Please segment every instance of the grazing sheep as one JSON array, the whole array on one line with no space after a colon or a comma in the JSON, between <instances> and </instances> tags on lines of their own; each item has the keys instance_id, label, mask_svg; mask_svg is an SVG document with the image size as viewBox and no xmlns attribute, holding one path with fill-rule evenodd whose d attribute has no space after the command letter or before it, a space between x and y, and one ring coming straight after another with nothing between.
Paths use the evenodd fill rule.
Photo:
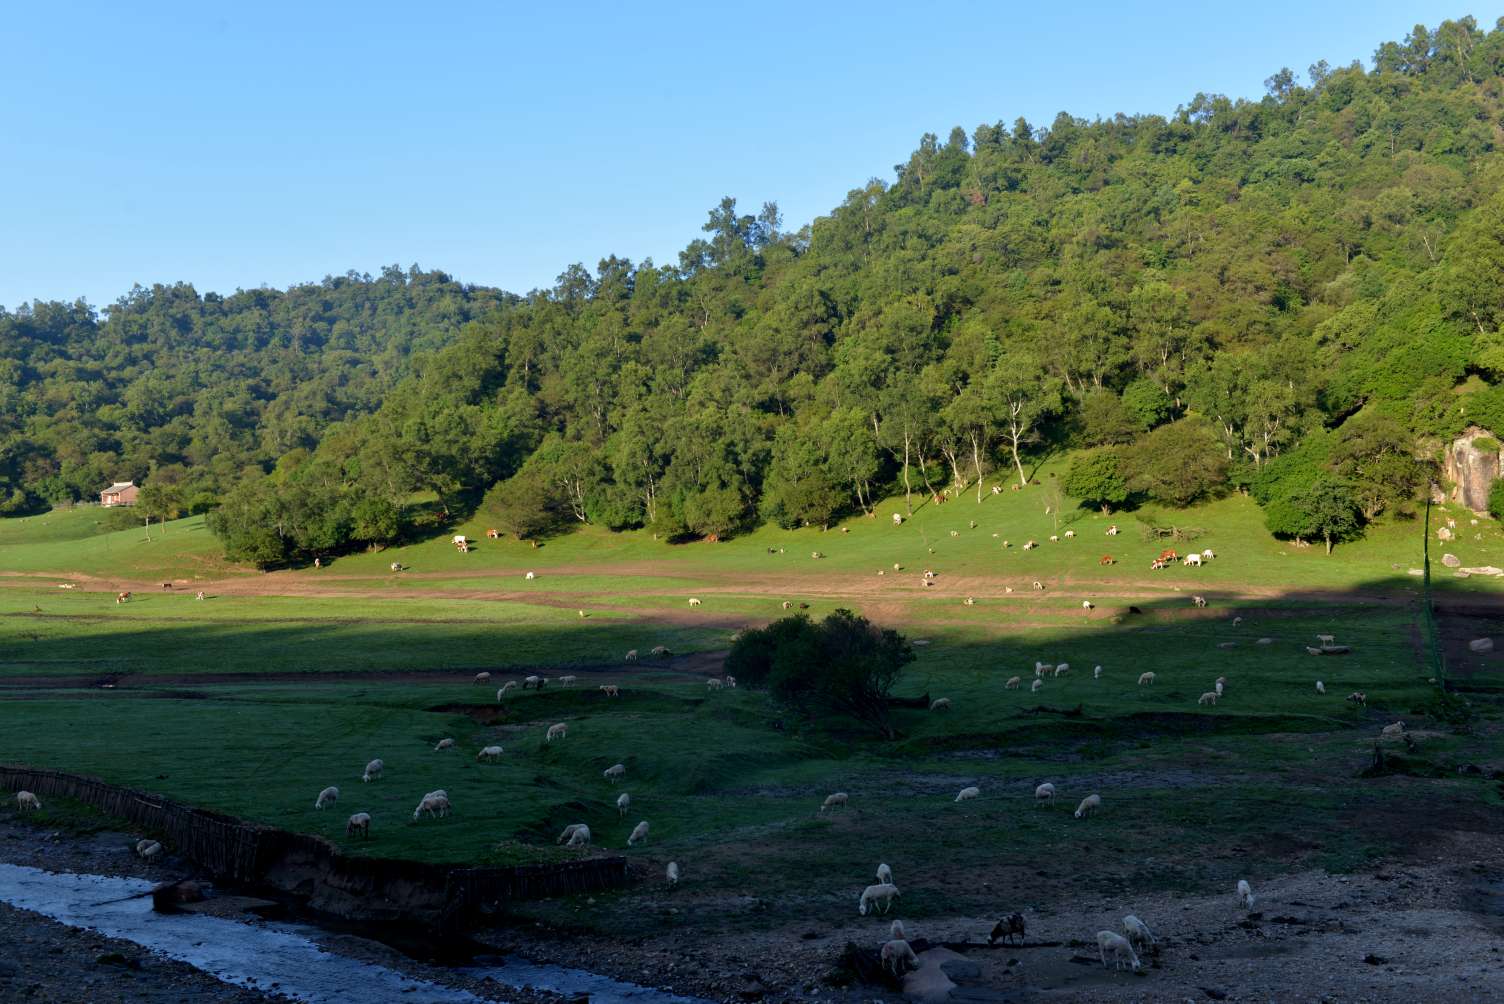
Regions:
<instances>
[{"instance_id":1,"label":"grazing sheep","mask_svg":"<svg viewBox=\"0 0 1504 1004\"><path fill-rule=\"evenodd\" d=\"M918 959L907 941L896 938L883 944L880 953L881 965L884 971L890 972L896 977L902 977L909 967L918 968Z\"/></svg>"},{"instance_id":2,"label":"grazing sheep","mask_svg":"<svg viewBox=\"0 0 1504 1004\"><path fill-rule=\"evenodd\" d=\"M631 797L627 792L623 792L617 797L616 804L620 817L624 817L631 803Z\"/></svg>"},{"instance_id":3,"label":"grazing sheep","mask_svg":"<svg viewBox=\"0 0 1504 1004\"><path fill-rule=\"evenodd\" d=\"M1130 943L1145 950L1155 945L1157 941L1145 923L1135 916L1130 914L1124 917L1122 921L1124 932Z\"/></svg>"},{"instance_id":4,"label":"grazing sheep","mask_svg":"<svg viewBox=\"0 0 1504 1004\"><path fill-rule=\"evenodd\" d=\"M722 680L718 678L709 678L706 682L708 689L713 690L717 690L722 689L724 685Z\"/></svg>"},{"instance_id":5,"label":"grazing sheep","mask_svg":"<svg viewBox=\"0 0 1504 1004\"><path fill-rule=\"evenodd\" d=\"M636 649L632 649L627 652L624 660L629 663L636 663L638 660L638 653Z\"/></svg>"},{"instance_id":6,"label":"grazing sheep","mask_svg":"<svg viewBox=\"0 0 1504 1004\"><path fill-rule=\"evenodd\" d=\"M440 739L434 748L435 751L439 751L450 748L455 747L455 740L451 738Z\"/></svg>"},{"instance_id":7,"label":"grazing sheep","mask_svg":"<svg viewBox=\"0 0 1504 1004\"><path fill-rule=\"evenodd\" d=\"M1204 608L1207 604L1206 600L1203 596L1195 595L1192 598L1193 605L1198 608Z\"/></svg>"},{"instance_id":8,"label":"grazing sheep","mask_svg":"<svg viewBox=\"0 0 1504 1004\"><path fill-rule=\"evenodd\" d=\"M1087 600L1082 600L1082 608L1088 612L1094 609L1094 605L1091 601Z\"/></svg>"},{"instance_id":9,"label":"grazing sheep","mask_svg":"<svg viewBox=\"0 0 1504 1004\"><path fill-rule=\"evenodd\" d=\"M1001 941L1007 943L1016 937L1021 944L1026 932L1025 922L1022 915L1016 912L999 920L995 925L988 937L988 944L993 945Z\"/></svg>"},{"instance_id":10,"label":"grazing sheep","mask_svg":"<svg viewBox=\"0 0 1504 1004\"><path fill-rule=\"evenodd\" d=\"M1105 968L1109 967L1106 955L1110 952L1115 956L1111 967L1120 971L1127 962L1133 971L1141 970L1141 964L1130 942L1124 937L1112 931L1098 931L1097 939L1101 961Z\"/></svg>"},{"instance_id":11,"label":"grazing sheep","mask_svg":"<svg viewBox=\"0 0 1504 1004\"><path fill-rule=\"evenodd\" d=\"M642 821L633 829L628 839L628 846L634 846L640 842L645 843L649 832L649 823L646 821Z\"/></svg>"},{"instance_id":12,"label":"grazing sheep","mask_svg":"<svg viewBox=\"0 0 1504 1004\"><path fill-rule=\"evenodd\" d=\"M931 711L945 710L947 711L951 709L951 699L943 697L933 700L930 706Z\"/></svg>"},{"instance_id":13,"label":"grazing sheep","mask_svg":"<svg viewBox=\"0 0 1504 1004\"><path fill-rule=\"evenodd\" d=\"M152 861L163 853L163 846L157 841L143 838L136 843L134 850L138 857L148 862Z\"/></svg>"},{"instance_id":14,"label":"grazing sheep","mask_svg":"<svg viewBox=\"0 0 1504 1004\"><path fill-rule=\"evenodd\" d=\"M573 832L569 837L566 843L566 847L585 847L590 845L592 837L591 832L588 826L583 824L578 824Z\"/></svg>"},{"instance_id":15,"label":"grazing sheep","mask_svg":"<svg viewBox=\"0 0 1504 1004\"><path fill-rule=\"evenodd\" d=\"M1315 636L1322 647L1329 647L1333 645L1335 641L1335 636L1331 634L1319 634Z\"/></svg>"},{"instance_id":16,"label":"grazing sheep","mask_svg":"<svg viewBox=\"0 0 1504 1004\"><path fill-rule=\"evenodd\" d=\"M1054 667L1053 677L1058 677L1069 674L1070 666L1068 663L1060 663Z\"/></svg>"},{"instance_id":17,"label":"grazing sheep","mask_svg":"<svg viewBox=\"0 0 1504 1004\"><path fill-rule=\"evenodd\" d=\"M1031 693L1037 693L1043 686L1043 679L1036 679L1032 682L1031 689Z\"/></svg>"},{"instance_id":18,"label":"grazing sheep","mask_svg":"<svg viewBox=\"0 0 1504 1004\"><path fill-rule=\"evenodd\" d=\"M781 609L786 610L790 609L792 605L790 601L784 600L781 604Z\"/></svg>"},{"instance_id":19,"label":"grazing sheep","mask_svg":"<svg viewBox=\"0 0 1504 1004\"><path fill-rule=\"evenodd\" d=\"M1193 552L1185 556L1183 560L1184 565L1190 567L1201 567L1202 563L1201 554Z\"/></svg>"},{"instance_id":20,"label":"grazing sheep","mask_svg":"<svg viewBox=\"0 0 1504 1004\"><path fill-rule=\"evenodd\" d=\"M892 567L894 571L901 571L903 566L899 563L894 563Z\"/></svg>"},{"instance_id":21,"label":"grazing sheep","mask_svg":"<svg viewBox=\"0 0 1504 1004\"><path fill-rule=\"evenodd\" d=\"M201 601L205 600L205 591L198 591L195 595L195 600Z\"/></svg>"},{"instance_id":22,"label":"grazing sheep","mask_svg":"<svg viewBox=\"0 0 1504 1004\"><path fill-rule=\"evenodd\" d=\"M1198 700L1198 706L1203 706L1210 705L1215 706L1219 698L1219 694L1215 691L1202 693Z\"/></svg>"},{"instance_id":23,"label":"grazing sheep","mask_svg":"<svg viewBox=\"0 0 1504 1004\"><path fill-rule=\"evenodd\" d=\"M867 886L863 891L859 899L859 915L866 916L870 908L874 908L880 903L883 908L882 912L886 914L890 908L893 899L899 897L900 893L896 886L890 883L882 883Z\"/></svg>"},{"instance_id":24,"label":"grazing sheep","mask_svg":"<svg viewBox=\"0 0 1504 1004\"><path fill-rule=\"evenodd\" d=\"M581 828L586 826L582 823L574 823L566 826L556 841L556 844L564 844Z\"/></svg>"},{"instance_id":25,"label":"grazing sheep","mask_svg":"<svg viewBox=\"0 0 1504 1004\"><path fill-rule=\"evenodd\" d=\"M737 686L736 677L728 675L724 677L725 686L730 689L736 689Z\"/></svg>"},{"instance_id":26,"label":"grazing sheep","mask_svg":"<svg viewBox=\"0 0 1504 1004\"><path fill-rule=\"evenodd\" d=\"M1355 704L1366 707L1366 693L1355 691L1348 696L1346 700Z\"/></svg>"},{"instance_id":27,"label":"grazing sheep","mask_svg":"<svg viewBox=\"0 0 1504 1004\"><path fill-rule=\"evenodd\" d=\"M517 681L511 680L504 683L502 687L497 690L496 696L498 701L502 700L505 694L517 686Z\"/></svg>"},{"instance_id":28,"label":"grazing sheep","mask_svg":"<svg viewBox=\"0 0 1504 1004\"><path fill-rule=\"evenodd\" d=\"M1234 627L1239 627L1244 619L1240 616L1234 616L1232 623Z\"/></svg>"},{"instance_id":29,"label":"grazing sheep","mask_svg":"<svg viewBox=\"0 0 1504 1004\"><path fill-rule=\"evenodd\" d=\"M892 514L892 522L894 526L898 526L902 524L903 520L903 516L899 513L896 512Z\"/></svg>"},{"instance_id":30,"label":"grazing sheep","mask_svg":"<svg viewBox=\"0 0 1504 1004\"><path fill-rule=\"evenodd\" d=\"M680 877L679 867L676 862L672 862L667 863L666 872L666 877L668 884L672 887L678 884Z\"/></svg>"},{"instance_id":31,"label":"grazing sheep","mask_svg":"<svg viewBox=\"0 0 1504 1004\"><path fill-rule=\"evenodd\" d=\"M624 777L626 770L625 764L617 763L601 772L603 777L615 783Z\"/></svg>"},{"instance_id":32,"label":"grazing sheep","mask_svg":"<svg viewBox=\"0 0 1504 1004\"><path fill-rule=\"evenodd\" d=\"M357 834L369 840L370 833L371 815L365 812L360 812L351 815L347 821L346 834L351 837Z\"/></svg>"},{"instance_id":33,"label":"grazing sheep","mask_svg":"<svg viewBox=\"0 0 1504 1004\"><path fill-rule=\"evenodd\" d=\"M403 567L401 563L393 561L389 566L390 571L395 572L400 572Z\"/></svg>"},{"instance_id":34,"label":"grazing sheep","mask_svg":"<svg viewBox=\"0 0 1504 1004\"><path fill-rule=\"evenodd\" d=\"M1249 883L1244 879L1240 879L1237 884L1236 891L1238 898L1244 904L1245 910L1252 912L1256 899Z\"/></svg>"},{"instance_id":35,"label":"grazing sheep","mask_svg":"<svg viewBox=\"0 0 1504 1004\"><path fill-rule=\"evenodd\" d=\"M823 553L818 551L813 551L811 554L811 558L816 560L820 559L824 557Z\"/></svg>"},{"instance_id":36,"label":"grazing sheep","mask_svg":"<svg viewBox=\"0 0 1504 1004\"><path fill-rule=\"evenodd\" d=\"M1038 546L1037 542L1031 539L1024 544L1023 547L1024 550L1031 550L1037 548Z\"/></svg>"},{"instance_id":37,"label":"grazing sheep","mask_svg":"<svg viewBox=\"0 0 1504 1004\"><path fill-rule=\"evenodd\" d=\"M1382 728L1380 734L1380 741L1392 739L1403 739L1405 736L1405 723L1402 721L1397 721Z\"/></svg>"},{"instance_id":38,"label":"grazing sheep","mask_svg":"<svg viewBox=\"0 0 1504 1004\"><path fill-rule=\"evenodd\" d=\"M1151 685L1155 682L1156 676L1155 672L1149 671L1141 674L1137 681L1138 685Z\"/></svg>"},{"instance_id":39,"label":"grazing sheep","mask_svg":"<svg viewBox=\"0 0 1504 1004\"><path fill-rule=\"evenodd\" d=\"M497 744L485 747L478 752L476 758L478 762L496 762L500 760L503 753L503 748Z\"/></svg>"},{"instance_id":40,"label":"grazing sheep","mask_svg":"<svg viewBox=\"0 0 1504 1004\"><path fill-rule=\"evenodd\" d=\"M697 598L691 597L688 601L688 605L691 607L698 607L702 605L701 600Z\"/></svg>"},{"instance_id":41,"label":"grazing sheep","mask_svg":"<svg viewBox=\"0 0 1504 1004\"><path fill-rule=\"evenodd\" d=\"M1060 538L1058 535L1052 535L1048 538L1050 542L1059 542Z\"/></svg>"},{"instance_id":42,"label":"grazing sheep","mask_svg":"<svg viewBox=\"0 0 1504 1004\"><path fill-rule=\"evenodd\" d=\"M572 686L577 681L577 676L573 675L567 675L559 677L559 682L561 686L567 688Z\"/></svg>"},{"instance_id":43,"label":"grazing sheep","mask_svg":"<svg viewBox=\"0 0 1504 1004\"><path fill-rule=\"evenodd\" d=\"M1117 525L1113 524L1105 531L1105 535L1110 536L1114 536L1119 535L1120 531Z\"/></svg>"},{"instance_id":44,"label":"grazing sheep","mask_svg":"<svg viewBox=\"0 0 1504 1004\"><path fill-rule=\"evenodd\" d=\"M1093 672L1093 679L1100 679L1102 674L1103 667L1100 665L1095 665Z\"/></svg>"},{"instance_id":45,"label":"grazing sheep","mask_svg":"<svg viewBox=\"0 0 1504 1004\"><path fill-rule=\"evenodd\" d=\"M1323 680L1317 680L1315 684L1315 689L1318 694L1324 695L1326 691Z\"/></svg>"},{"instance_id":46,"label":"grazing sheep","mask_svg":"<svg viewBox=\"0 0 1504 1004\"><path fill-rule=\"evenodd\" d=\"M1073 530L1067 530L1063 536L1068 539L1076 537L1076 532Z\"/></svg>"},{"instance_id":47,"label":"grazing sheep","mask_svg":"<svg viewBox=\"0 0 1504 1004\"><path fill-rule=\"evenodd\" d=\"M1037 591L1043 591L1045 588L1044 584L1040 581L1036 580L1032 584L1032 588Z\"/></svg>"},{"instance_id":48,"label":"grazing sheep","mask_svg":"<svg viewBox=\"0 0 1504 1004\"><path fill-rule=\"evenodd\" d=\"M522 686L523 691L531 687L535 689L542 689L542 677L535 675L530 675L524 679Z\"/></svg>"},{"instance_id":49,"label":"grazing sheep","mask_svg":"<svg viewBox=\"0 0 1504 1004\"><path fill-rule=\"evenodd\" d=\"M954 801L958 803L962 801L976 799L980 794L980 789L976 786L969 786L961 789Z\"/></svg>"},{"instance_id":50,"label":"grazing sheep","mask_svg":"<svg viewBox=\"0 0 1504 1004\"><path fill-rule=\"evenodd\" d=\"M525 581L533 581L536 577L534 572L528 571L525 575Z\"/></svg>"},{"instance_id":51,"label":"grazing sheep","mask_svg":"<svg viewBox=\"0 0 1504 1004\"><path fill-rule=\"evenodd\" d=\"M364 770L362 777L362 782L369 782L380 777L384 770L384 760L377 758L368 762Z\"/></svg>"},{"instance_id":52,"label":"grazing sheep","mask_svg":"<svg viewBox=\"0 0 1504 1004\"><path fill-rule=\"evenodd\" d=\"M967 596L963 602L967 606L975 606L975 601L974 597Z\"/></svg>"},{"instance_id":53,"label":"grazing sheep","mask_svg":"<svg viewBox=\"0 0 1504 1004\"><path fill-rule=\"evenodd\" d=\"M950 530L950 536L955 537L959 536L958 535L958 531L954 530Z\"/></svg>"},{"instance_id":54,"label":"grazing sheep","mask_svg":"<svg viewBox=\"0 0 1504 1004\"><path fill-rule=\"evenodd\" d=\"M839 806L843 807L848 803L849 796L846 792L838 792L827 796L820 809L820 813Z\"/></svg>"},{"instance_id":55,"label":"grazing sheep","mask_svg":"<svg viewBox=\"0 0 1504 1004\"><path fill-rule=\"evenodd\" d=\"M660 645L653 647L650 651L650 655L654 658L663 658L670 657L673 653L665 646Z\"/></svg>"},{"instance_id":56,"label":"grazing sheep","mask_svg":"<svg viewBox=\"0 0 1504 1004\"><path fill-rule=\"evenodd\" d=\"M620 689L618 685L600 685L599 689L608 697L620 697Z\"/></svg>"},{"instance_id":57,"label":"grazing sheep","mask_svg":"<svg viewBox=\"0 0 1504 1004\"><path fill-rule=\"evenodd\" d=\"M334 786L329 786L324 789L318 794L315 805L316 809L321 810L335 803L339 797L339 789Z\"/></svg>"},{"instance_id":58,"label":"grazing sheep","mask_svg":"<svg viewBox=\"0 0 1504 1004\"><path fill-rule=\"evenodd\" d=\"M1206 549L1201 552L1201 558L1208 561L1214 559L1216 556L1214 552L1210 549Z\"/></svg>"},{"instance_id":59,"label":"grazing sheep","mask_svg":"<svg viewBox=\"0 0 1504 1004\"><path fill-rule=\"evenodd\" d=\"M880 863L877 868L876 873L876 878L879 883L893 884L893 877L890 867L884 863Z\"/></svg>"},{"instance_id":60,"label":"grazing sheep","mask_svg":"<svg viewBox=\"0 0 1504 1004\"><path fill-rule=\"evenodd\" d=\"M450 815L450 798L440 792L429 792L418 804L417 809L412 810L412 818L417 819L425 813L429 813L430 819Z\"/></svg>"},{"instance_id":61,"label":"grazing sheep","mask_svg":"<svg viewBox=\"0 0 1504 1004\"><path fill-rule=\"evenodd\" d=\"M567 723L557 723L552 725L547 729L546 736L546 742L551 742L555 739L567 738Z\"/></svg>"},{"instance_id":62,"label":"grazing sheep","mask_svg":"<svg viewBox=\"0 0 1504 1004\"><path fill-rule=\"evenodd\" d=\"M1096 794L1090 794L1082 800L1073 816L1078 819L1083 819L1093 814L1096 810L1100 808L1102 801L1100 795Z\"/></svg>"},{"instance_id":63,"label":"grazing sheep","mask_svg":"<svg viewBox=\"0 0 1504 1004\"><path fill-rule=\"evenodd\" d=\"M34 793L26 790L21 790L17 792L16 799L18 812L35 811L39 810L41 807L40 801Z\"/></svg>"},{"instance_id":64,"label":"grazing sheep","mask_svg":"<svg viewBox=\"0 0 1504 1004\"><path fill-rule=\"evenodd\" d=\"M1044 782L1037 786L1035 790L1034 796L1036 800L1036 806L1046 803L1053 803L1056 796L1056 789L1052 782Z\"/></svg>"},{"instance_id":65,"label":"grazing sheep","mask_svg":"<svg viewBox=\"0 0 1504 1004\"><path fill-rule=\"evenodd\" d=\"M1005 689L1019 689L1021 682L1021 678L1018 676L1013 676L1006 681L1005 685Z\"/></svg>"}]
</instances>

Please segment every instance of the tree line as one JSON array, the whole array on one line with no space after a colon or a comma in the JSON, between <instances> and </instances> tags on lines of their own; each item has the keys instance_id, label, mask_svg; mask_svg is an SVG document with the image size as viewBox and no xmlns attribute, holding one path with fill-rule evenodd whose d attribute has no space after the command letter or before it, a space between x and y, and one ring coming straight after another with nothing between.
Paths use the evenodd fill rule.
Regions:
<instances>
[{"instance_id":1,"label":"tree line","mask_svg":"<svg viewBox=\"0 0 1504 1004\"><path fill-rule=\"evenodd\" d=\"M1090 122L1062 112L1046 127L1018 119L925 136L888 181L874 177L809 226L788 230L772 202L751 214L725 198L674 263L609 258L564 270L553 287L516 297L422 277L446 293L385 349L401 355L377 373L327 364L355 386L349 400L302 402L289 387L283 409L208 410L203 427L257 440L258 448L208 454L217 527L232 557L271 564L401 537L413 492L433 493L447 509L479 503L495 524L526 538L589 522L614 529L650 527L666 539L729 535L763 521L814 526L867 510L886 494L979 493L988 482L1024 479L1044 455L1072 450L1065 489L1088 505L1189 504L1235 490L1259 500L1273 532L1332 543L1356 535L1368 521L1407 513L1433 476L1440 443L1474 421L1504 432L1504 176L1495 153L1504 109L1504 32L1463 17L1379 47L1371 64L1274 72L1258 100L1199 93L1173 115L1120 115ZM49 490L22 465L10 482L31 493ZM299 358L280 319L276 359ZM139 457L157 463L146 433Z\"/></svg>"}]
</instances>

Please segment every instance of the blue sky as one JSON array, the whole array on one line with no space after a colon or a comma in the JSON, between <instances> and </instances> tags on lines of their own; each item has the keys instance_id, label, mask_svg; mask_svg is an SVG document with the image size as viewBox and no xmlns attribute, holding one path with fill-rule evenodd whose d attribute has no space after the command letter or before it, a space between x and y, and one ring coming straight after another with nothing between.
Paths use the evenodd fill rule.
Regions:
<instances>
[{"instance_id":1,"label":"blue sky","mask_svg":"<svg viewBox=\"0 0 1504 1004\"><path fill-rule=\"evenodd\" d=\"M286 284L394 263L443 269L460 279L519 291L547 285L572 261L593 264L608 253L673 262L724 194L751 211L775 199L791 228L827 211L873 174L889 179L923 134L1022 116L1045 125L1062 109L1088 118L1120 111L1169 113L1200 91L1258 97L1264 79L1284 64L1302 73L1315 60L1368 63L1377 43L1470 11L1424 0L1239 3L762 3L741 8L717 4L126 4L112 3L13 4L1 25L0 305L80 297L104 307L137 283L190 281L203 291ZM1480 24L1491 28L1501 9L1472 9Z\"/></svg>"}]
</instances>

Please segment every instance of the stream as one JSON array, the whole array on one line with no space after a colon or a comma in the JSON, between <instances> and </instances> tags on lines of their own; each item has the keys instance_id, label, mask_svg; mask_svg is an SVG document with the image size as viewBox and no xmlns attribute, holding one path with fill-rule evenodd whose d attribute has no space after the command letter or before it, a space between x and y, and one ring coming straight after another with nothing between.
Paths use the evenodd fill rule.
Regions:
<instances>
[{"instance_id":1,"label":"stream","mask_svg":"<svg viewBox=\"0 0 1504 1004\"><path fill-rule=\"evenodd\" d=\"M316 944L318 928L294 923L270 922L246 923L198 914L159 914L152 911L150 898L123 899L148 892L155 883L143 880L43 870L0 862L0 901L35 912L68 926L91 929L109 937L126 940L203 971L228 984L277 993L311 1004L345 1004L357 988L362 1004L484 1004L484 1000L467 991L407 976L395 970L325 951ZM465 966L460 972L476 979L488 977L505 986L534 988L570 996L588 995L593 1004L706 1004L580 970L509 959L498 964Z\"/></svg>"}]
</instances>

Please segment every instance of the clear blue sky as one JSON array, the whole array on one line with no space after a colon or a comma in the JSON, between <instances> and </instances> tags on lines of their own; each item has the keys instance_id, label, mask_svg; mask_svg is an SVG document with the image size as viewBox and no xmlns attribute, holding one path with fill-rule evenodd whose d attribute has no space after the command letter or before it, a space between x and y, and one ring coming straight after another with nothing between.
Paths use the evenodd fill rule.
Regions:
<instances>
[{"instance_id":1,"label":"clear blue sky","mask_svg":"<svg viewBox=\"0 0 1504 1004\"><path fill-rule=\"evenodd\" d=\"M1267 0L1224 12L1220 3L800 3L718 4L120 3L16 3L4 13L0 66L0 304L79 297L106 306L136 283L191 281L202 291L294 283L394 263L444 269L460 279L519 291L550 284L569 262L595 263L608 253L673 262L721 196L731 194L749 211L776 199L790 228L832 209L851 188L905 160L922 133L1024 116L1045 125L1062 109L1088 118L1120 111L1169 113L1200 90L1257 97L1267 76L1285 64L1302 74L1313 61L1369 63L1377 43L1470 11L1486 29L1502 11L1420 0Z\"/></svg>"}]
</instances>

